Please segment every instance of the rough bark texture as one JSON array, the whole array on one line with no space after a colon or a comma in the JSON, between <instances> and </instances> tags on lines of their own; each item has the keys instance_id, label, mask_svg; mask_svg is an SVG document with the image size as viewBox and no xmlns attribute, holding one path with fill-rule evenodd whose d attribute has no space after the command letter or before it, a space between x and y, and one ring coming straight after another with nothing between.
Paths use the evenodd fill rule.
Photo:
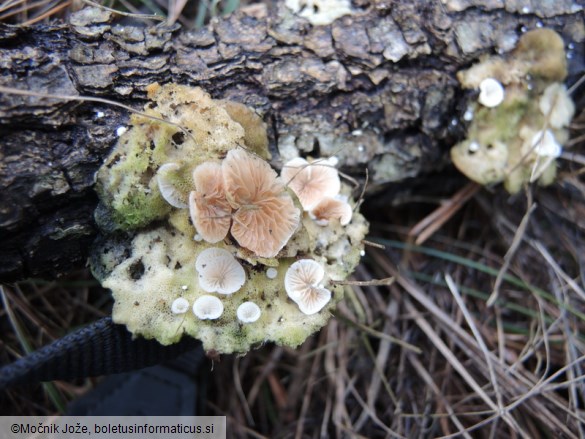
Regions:
<instances>
[{"instance_id":1,"label":"rough bark texture","mask_svg":"<svg viewBox=\"0 0 585 439\"><path fill-rule=\"evenodd\" d=\"M520 0L375 1L355 0L356 15L342 17L330 26L314 27L279 3L269 10L256 5L198 31L186 32L177 27L124 19L90 9L73 15L70 23L22 28L0 25L0 85L51 94L101 96L141 109L144 102L144 87L153 82L177 82L201 86L215 97L237 100L257 109L269 124L272 141L285 159L294 151L326 155L335 153L347 169L361 170L367 165L375 184L419 176L444 164L445 149L463 134L459 117L466 104L454 74L483 54L509 51L524 30L546 25L560 32L570 49L572 74L577 75L583 71L583 2L564 0L531 2ZM90 245L97 233L92 217L97 201L93 192L94 174L117 139L116 128L127 123L128 113L120 108L96 103L74 103L45 98L0 94L0 282L31 276L53 277L85 264Z\"/></svg>"}]
</instances>

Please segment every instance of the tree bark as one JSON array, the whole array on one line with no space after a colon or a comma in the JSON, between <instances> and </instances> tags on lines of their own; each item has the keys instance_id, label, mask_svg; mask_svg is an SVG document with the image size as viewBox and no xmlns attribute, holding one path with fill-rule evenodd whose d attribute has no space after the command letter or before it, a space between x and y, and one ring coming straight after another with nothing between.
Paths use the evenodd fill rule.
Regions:
<instances>
[{"instance_id":1,"label":"tree bark","mask_svg":"<svg viewBox=\"0 0 585 439\"><path fill-rule=\"evenodd\" d=\"M583 2L564 0L533 2L539 9L522 0L403 0L354 0L355 13L326 26L312 26L279 3L269 9L255 4L224 19L214 19L208 27L197 31L182 31L179 26L124 19L90 8L74 14L68 23L21 28L0 24L0 85L48 94L99 96L141 109L145 102L145 86L154 82L175 82L201 86L214 97L236 100L256 109L268 123L272 143L284 159L299 150L314 155L337 155L346 170L362 172L367 165L374 185L421 176L446 164L445 152L464 132L459 116L465 109L465 94L460 91L454 74L484 54L510 51L523 31L545 25L561 33L571 51L571 75L576 76L583 72ZM116 140L116 129L128 123L127 110L95 102L75 102L2 93L0 99L0 282L34 276L55 277L84 265L97 232L92 216L98 200L93 191L94 175Z\"/></svg>"}]
</instances>

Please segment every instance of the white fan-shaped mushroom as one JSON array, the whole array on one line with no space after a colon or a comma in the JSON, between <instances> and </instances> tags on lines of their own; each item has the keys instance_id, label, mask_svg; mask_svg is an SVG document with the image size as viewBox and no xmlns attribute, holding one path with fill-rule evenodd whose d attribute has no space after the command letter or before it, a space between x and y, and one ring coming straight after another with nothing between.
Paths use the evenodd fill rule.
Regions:
<instances>
[{"instance_id":1,"label":"white fan-shaped mushroom","mask_svg":"<svg viewBox=\"0 0 585 439\"><path fill-rule=\"evenodd\" d=\"M156 176L159 189L162 196L171 206L178 208L187 208L188 206L186 196L176 186L171 175L180 170L180 165L176 163L172 162L161 165L156 175Z\"/></svg>"},{"instance_id":2,"label":"white fan-shaped mushroom","mask_svg":"<svg viewBox=\"0 0 585 439\"><path fill-rule=\"evenodd\" d=\"M202 251L198 256L196 260L196 268L199 273L208 265L208 263L212 260L218 257L233 257L230 252L222 248L215 247L211 247Z\"/></svg>"},{"instance_id":3,"label":"white fan-shaped mushroom","mask_svg":"<svg viewBox=\"0 0 585 439\"><path fill-rule=\"evenodd\" d=\"M320 311L331 299L331 292L325 288L311 287L303 296L300 300L295 301L299 307L302 312L307 315L311 315L316 313Z\"/></svg>"},{"instance_id":4,"label":"white fan-shaped mushroom","mask_svg":"<svg viewBox=\"0 0 585 439\"><path fill-rule=\"evenodd\" d=\"M312 286L316 286L323 278L325 273L323 267L317 262L311 259L302 259L292 264L286 272L284 282L286 292L290 298L296 301L302 294L305 290Z\"/></svg>"},{"instance_id":5,"label":"white fan-shaped mushroom","mask_svg":"<svg viewBox=\"0 0 585 439\"><path fill-rule=\"evenodd\" d=\"M189 303L188 300L182 297L179 297L173 301L171 305L171 309L172 313L177 314L183 314L188 311L189 307Z\"/></svg>"},{"instance_id":6,"label":"white fan-shaped mushroom","mask_svg":"<svg viewBox=\"0 0 585 439\"><path fill-rule=\"evenodd\" d=\"M296 302L302 313L309 315L314 314L320 311L331 299L331 292L317 285L323 278L325 273L323 267L315 261L310 259L303 259L292 264L287 271L285 277L285 289L289 297Z\"/></svg>"},{"instance_id":7,"label":"white fan-shaped mushroom","mask_svg":"<svg viewBox=\"0 0 585 439\"><path fill-rule=\"evenodd\" d=\"M487 107L491 108L495 107L499 105L503 102L505 96L505 92L504 88L500 82L493 78L487 78L480 82L479 86L480 90L480 94L478 99L479 103Z\"/></svg>"},{"instance_id":8,"label":"white fan-shaped mushroom","mask_svg":"<svg viewBox=\"0 0 585 439\"><path fill-rule=\"evenodd\" d=\"M560 156L562 152L562 147L556 140L553 133L549 130L543 131L539 131L533 136L532 141L532 146L537 155L542 156L553 157L555 158Z\"/></svg>"},{"instance_id":9,"label":"white fan-shaped mushroom","mask_svg":"<svg viewBox=\"0 0 585 439\"><path fill-rule=\"evenodd\" d=\"M204 320L214 320L218 318L222 315L224 308L222 303L217 297L209 295L204 295L195 300L193 307L193 312L199 319Z\"/></svg>"},{"instance_id":10,"label":"white fan-shaped mushroom","mask_svg":"<svg viewBox=\"0 0 585 439\"><path fill-rule=\"evenodd\" d=\"M196 268L199 274L199 284L202 289L207 292L215 292L228 295L232 294L240 289L245 282L246 278L245 272L242 266L230 253L223 249L217 248L210 248L201 252L196 261Z\"/></svg>"},{"instance_id":11,"label":"white fan-shaped mushroom","mask_svg":"<svg viewBox=\"0 0 585 439\"><path fill-rule=\"evenodd\" d=\"M237 317L241 322L246 323L251 323L257 321L261 315L261 311L258 305L250 301L248 301L241 304L237 309Z\"/></svg>"}]
</instances>

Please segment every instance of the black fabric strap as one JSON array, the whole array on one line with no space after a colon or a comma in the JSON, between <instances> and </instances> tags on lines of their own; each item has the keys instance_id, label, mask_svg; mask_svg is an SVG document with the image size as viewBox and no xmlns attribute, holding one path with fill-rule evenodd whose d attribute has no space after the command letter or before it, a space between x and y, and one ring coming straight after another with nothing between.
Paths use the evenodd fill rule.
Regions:
<instances>
[{"instance_id":1,"label":"black fabric strap","mask_svg":"<svg viewBox=\"0 0 585 439\"><path fill-rule=\"evenodd\" d=\"M191 338L185 338L180 342L166 347L156 341L139 338L133 340L131 335L124 326L114 324L109 316L72 333L12 363L0 368L0 390L16 385L33 384L43 381L64 380L125 372L150 366L172 359L189 350L202 349L200 342Z\"/></svg>"}]
</instances>

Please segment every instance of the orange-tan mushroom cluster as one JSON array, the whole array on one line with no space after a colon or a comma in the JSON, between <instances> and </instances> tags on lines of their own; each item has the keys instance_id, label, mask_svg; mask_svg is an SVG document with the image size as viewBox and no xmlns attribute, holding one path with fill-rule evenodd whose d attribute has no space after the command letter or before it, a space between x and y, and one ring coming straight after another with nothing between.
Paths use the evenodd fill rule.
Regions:
<instances>
[{"instance_id":1,"label":"orange-tan mushroom cluster","mask_svg":"<svg viewBox=\"0 0 585 439\"><path fill-rule=\"evenodd\" d=\"M331 161L322 159L309 163L306 159L296 158L286 162L281 172L281 176L298 197L304 210L309 212L312 218L316 220L317 224L324 226L328 225L330 220L337 219L341 225L347 225L352 219L352 209L347 201L347 197L340 195L341 184L338 173Z\"/></svg>"},{"instance_id":2,"label":"orange-tan mushroom cluster","mask_svg":"<svg viewBox=\"0 0 585 439\"><path fill-rule=\"evenodd\" d=\"M190 193L188 205L192 222L202 239L210 243L216 243L225 239L229 231L239 245L249 250L259 257L268 258L275 257L288 241L299 226L301 212L295 206L283 183L267 162L243 149L231 149L221 163L215 162L205 162L196 167L192 175L194 186ZM159 174L159 186L164 197L173 207L184 207L172 197L167 198L166 193L176 194L171 184ZM164 164L167 168L173 164Z\"/></svg>"},{"instance_id":3,"label":"orange-tan mushroom cluster","mask_svg":"<svg viewBox=\"0 0 585 439\"><path fill-rule=\"evenodd\" d=\"M341 181L333 159L296 159L284 164L280 175L268 164L271 157L265 123L255 112L241 104L215 100L202 90L174 84L148 87L150 102L143 112L157 118L132 117L128 132L121 135L118 144L98 174L98 187L103 210L96 217L106 234L110 229L123 232L106 238L96 249L91 268L105 287L111 289L115 300L112 318L116 323L124 324L133 335L153 338L164 344L176 343L185 334L201 340L205 349L225 353L243 353L268 341L294 348L327 323L335 306L343 298L344 288L335 282L348 278L360 261L368 228L367 222L354 206L349 187Z\"/></svg>"}]
</instances>

